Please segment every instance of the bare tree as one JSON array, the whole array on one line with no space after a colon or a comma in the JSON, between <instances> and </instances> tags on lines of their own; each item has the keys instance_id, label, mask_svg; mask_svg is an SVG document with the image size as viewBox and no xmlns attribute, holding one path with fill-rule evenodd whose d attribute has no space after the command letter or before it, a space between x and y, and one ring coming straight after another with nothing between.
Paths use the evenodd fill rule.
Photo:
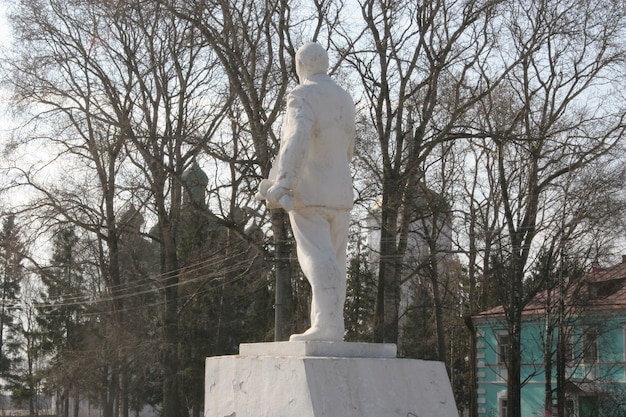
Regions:
<instances>
[{"instance_id":1,"label":"bare tree","mask_svg":"<svg viewBox=\"0 0 626 417\"><path fill-rule=\"evenodd\" d=\"M378 300L377 307L377 341L397 342L398 332L398 292L412 209L409 202L424 174L420 169L435 147L454 138L456 134L465 130L461 116L468 112L491 85L498 82L497 75L486 83L477 67L492 53L494 46L490 26L496 1L484 3L472 1L455 2L441 1L418 4L411 2L361 1L359 5L362 18L362 28L346 27L337 49L344 52L348 64L358 74L364 110L376 134L379 150L376 166L381 184L381 223Z\"/></svg>"},{"instance_id":2,"label":"bare tree","mask_svg":"<svg viewBox=\"0 0 626 417\"><path fill-rule=\"evenodd\" d=\"M542 1L511 3L501 6L500 41L503 46L503 58L519 62L507 76L502 88L492 90L487 99L482 101L482 122L477 128L486 139L480 146L492 152L493 169L498 191L496 199L501 205L501 219L496 230L502 230L492 254L490 268L503 292L500 299L506 314L510 344L508 371L508 412L511 417L520 415L520 342L521 312L535 291L524 289L524 280L540 234L554 232L554 219L563 214L555 207L564 198L555 190L568 175L596 167L612 158L624 133L624 107L594 98L603 92L612 67L624 59L624 51L617 47L625 11L611 2L601 3L602 14L592 10L591 3L574 1L557 5Z\"/></svg>"},{"instance_id":3,"label":"bare tree","mask_svg":"<svg viewBox=\"0 0 626 417\"><path fill-rule=\"evenodd\" d=\"M89 10L80 5L52 1L45 4L22 1L12 18L16 37L24 47L7 63L12 74L10 79L15 93L14 104L32 119L16 133L14 149L19 151L20 147L43 147L54 157L37 159L29 166L20 165L15 167L13 188L20 192L27 192L34 197L23 207L18 209L42 226L40 231L57 223L73 224L93 234L101 243L97 261L111 301L109 313L112 321L119 321L123 306L119 297L121 285L118 257L118 228L116 220L116 198L120 191L117 181L117 173L124 158L123 143L115 128L108 123L110 108L106 104L107 91L111 93L109 79L102 77L103 70L108 64L99 51L104 41L98 31L98 25L89 26L87 22L98 22L106 13L105 9ZM108 389L114 390L118 363L112 363ZM108 403L108 415L112 415L112 403ZM51 183L53 176L58 181Z\"/></svg>"},{"instance_id":4,"label":"bare tree","mask_svg":"<svg viewBox=\"0 0 626 417\"><path fill-rule=\"evenodd\" d=\"M162 259L160 276L164 300L161 363L165 380L163 385L164 405L168 416L182 415L177 385L178 263L175 236L180 217L182 190L180 176L214 131L224 115L224 104L219 93L224 84L215 82L211 56L193 27L171 16L158 6L130 2L96 4L88 1L63 2L51 0L45 3L24 1L14 16L17 38L28 44L11 62L17 103L33 114L27 128L41 122L31 133L24 129L16 133L29 144L38 141L56 156L53 162L18 170L15 186L27 186L36 197L25 207L46 225L58 222L75 224L100 240L99 266L107 288L115 331L125 327L125 282L121 277L119 239L126 225L119 224L119 211L128 200L153 211L158 227ZM127 392L120 392L125 360L114 345L108 376L109 392L105 401L105 415L128 414ZM46 175L58 175L60 166L61 181L51 184ZM210 97L219 98L199 107Z\"/></svg>"}]
</instances>

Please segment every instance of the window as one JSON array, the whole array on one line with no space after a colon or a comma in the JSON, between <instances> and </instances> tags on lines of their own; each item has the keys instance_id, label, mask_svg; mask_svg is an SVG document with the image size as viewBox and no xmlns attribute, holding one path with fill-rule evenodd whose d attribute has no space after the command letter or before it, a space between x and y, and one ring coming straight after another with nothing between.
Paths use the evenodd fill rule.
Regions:
<instances>
[{"instance_id":1,"label":"window","mask_svg":"<svg viewBox=\"0 0 626 417\"><path fill-rule=\"evenodd\" d=\"M509 334L505 332L501 332L496 335L497 339L497 364L502 365L506 364L508 359L509 353Z\"/></svg>"},{"instance_id":2,"label":"window","mask_svg":"<svg viewBox=\"0 0 626 417\"><path fill-rule=\"evenodd\" d=\"M587 326L583 328L582 336L583 360L584 363L594 363L598 361L598 332L597 327L593 326Z\"/></svg>"},{"instance_id":3,"label":"window","mask_svg":"<svg viewBox=\"0 0 626 417\"><path fill-rule=\"evenodd\" d=\"M500 397L499 400L499 417L506 417L507 415L507 398L505 397Z\"/></svg>"}]
</instances>

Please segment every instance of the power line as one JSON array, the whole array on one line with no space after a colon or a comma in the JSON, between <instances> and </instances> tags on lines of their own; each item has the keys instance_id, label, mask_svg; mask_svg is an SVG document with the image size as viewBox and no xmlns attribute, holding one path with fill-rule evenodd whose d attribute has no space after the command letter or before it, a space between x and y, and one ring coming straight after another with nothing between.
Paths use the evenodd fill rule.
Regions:
<instances>
[{"instance_id":1,"label":"power line","mask_svg":"<svg viewBox=\"0 0 626 417\"><path fill-rule=\"evenodd\" d=\"M63 298L62 302L47 302L33 303L38 308L43 309L48 308L81 307L123 300L137 297L143 295L154 294L173 286L181 287L200 282L217 282L221 285L237 282L249 275L245 273L236 275L230 281L223 281L224 277L230 274L240 272L245 266L249 267L254 260L246 256L248 252L244 250L232 254L228 257L216 256L180 269L176 272L181 277L192 275L197 275L169 285L161 285L164 278L168 277L172 273L163 273L149 276L144 279L133 281L130 285L126 284L106 289L109 295L97 298L88 298L84 295L79 295ZM158 301L151 304L139 306L138 308L156 306L164 303L164 301ZM205 291L193 293L195 295L211 291L216 287L208 287ZM216 270L208 273L199 273L212 267ZM126 307L122 311L136 308Z\"/></svg>"}]
</instances>

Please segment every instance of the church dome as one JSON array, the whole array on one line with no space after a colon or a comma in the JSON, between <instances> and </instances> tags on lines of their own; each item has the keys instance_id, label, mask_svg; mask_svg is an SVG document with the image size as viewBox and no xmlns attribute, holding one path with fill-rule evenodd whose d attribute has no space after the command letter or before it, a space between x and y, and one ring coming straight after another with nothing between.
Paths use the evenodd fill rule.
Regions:
<instances>
[{"instance_id":1,"label":"church dome","mask_svg":"<svg viewBox=\"0 0 626 417\"><path fill-rule=\"evenodd\" d=\"M191 166L182 174L182 178L183 184L189 187L201 186L204 187L208 184L208 177L205 173L200 167L196 161L194 161Z\"/></svg>"},{"instance_id":2,"label":"church dome","mask_svg":"<svg viewBox=\"0 0 626 417\"><path fill-rule=\"evenodd\" d=\"M185 190L184 197L184 202L187 203L204 204L206 187L208 184L208 177L196 162L195 160L190 167L184 172L181 179Z\"/></svg>"}]
</instances>

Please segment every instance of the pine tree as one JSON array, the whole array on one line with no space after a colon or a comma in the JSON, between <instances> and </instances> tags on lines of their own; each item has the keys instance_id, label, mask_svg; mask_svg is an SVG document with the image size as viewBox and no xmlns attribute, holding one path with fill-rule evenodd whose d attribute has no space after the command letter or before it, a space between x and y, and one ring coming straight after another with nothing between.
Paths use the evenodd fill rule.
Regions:
<instances>
[{"instance_id":1,"label":"pine tree","mask_svg":"<svg viewBox=\"0 0 626 417\"><path fill-rule=\"evenodd\" d=\"M13 215L4 219L0 237L0 346L0 375L7 380L15 379L14 371L20 360L18 355L19 351L19 322L17 318L20 309L19 304L20 284L24 276L23 260L24 256L24 246L20 238L20 234Z\"/></svg>"},{"instance_id":2,"label":"pine tree","mask_svg":"<svg viewBox=\"0 0 626 417\"><path fill-rule=\"evenodd\" d=\"M45 300L38 308L39 312L37 320L41 333L41 350L50 356L50 364L47 372L51 379L60 383L55 388L62 393L61 397L62 401L61 406L65 416L69 416L70 404L70 397L78 398L77 391L79 384L75 375L67 374L65 370L76 368L69 366L64 366L64 362L72 357L76 358L73 353L79 350L82 338L81 333L85 319L82 313L83 285L82 268L76 259L79 240L73 228L65 227L59 229L53 238L53 251L51 259L51 267L47 269L41 275L41 279L46 292L41 296Z\"/></svg>"},{"instance_id":3,"label":"pine tree","mask_svg":"<svg viewBox=\"0 0 626 417\"><path fill-rule=\"evenodd\" d=\"M347 293L345 307L344 311L346 331L346 341L362 342L373 340L373 324L377 291L374 273L369 269L366 257L362 252L349 259L347 275Z\"/></svg>"}]
</instances>

